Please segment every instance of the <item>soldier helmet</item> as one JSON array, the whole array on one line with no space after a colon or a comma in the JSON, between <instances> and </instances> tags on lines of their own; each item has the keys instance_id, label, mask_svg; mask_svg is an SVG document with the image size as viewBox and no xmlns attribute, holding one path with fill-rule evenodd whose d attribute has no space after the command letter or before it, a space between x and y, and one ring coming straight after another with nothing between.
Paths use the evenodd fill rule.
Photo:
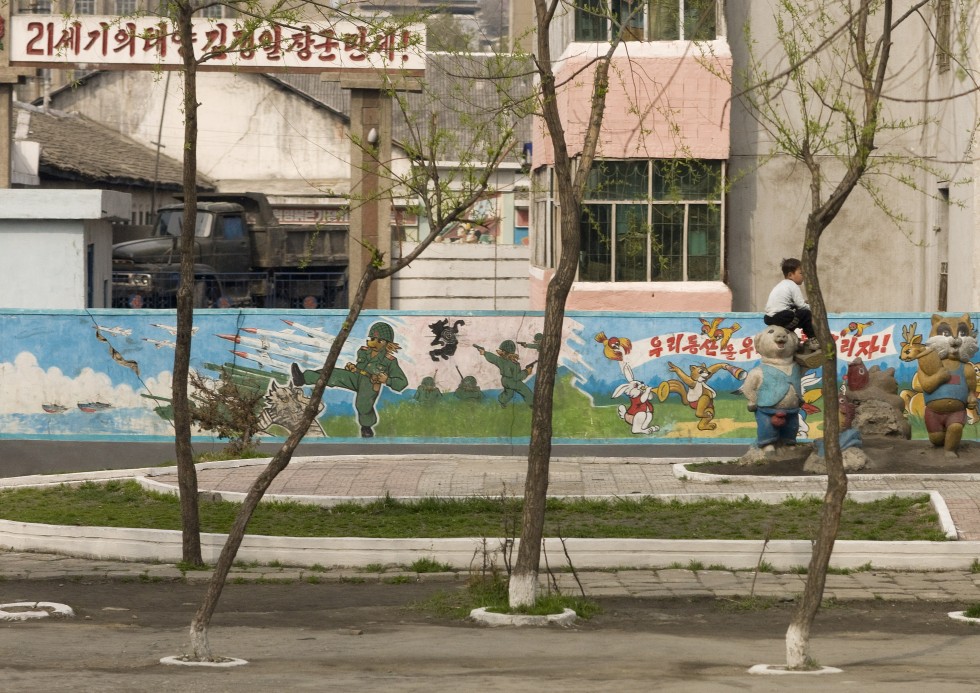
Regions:
<instances>
[{"instance_id":1,"label":"soldier helmet","mask_svg":"<svg viewBox=\"0 0 980 693\"><path fill-rule=\"evenodd\" d=\"M465 376L462 381L462 385L465 387L473 387L477 386L477 382L475 376Z\"/></svg>"},{"instance_id":2,"label":"soldier helmet","mask_svg":"<svg viewBox=\"0 0 980 693\"><path fill-rule=\"evenodd\" d=\"M516 354L516 345L514 341L510 340L506 340L500 343L499 350L508 354Z\"/></svg>"},{"instance_id":3,"label":"soldier helmet","mask_svg":"<svg viewBox=\"0 0 980 693\"><path fill-rule=\"evenodd\" d=\"M372 325L368 334L369 338L372 338L389 342L394 341L394 335L393 328L388 324L384 322L377 322Z\"/></svg>"},{"instance_id":4,"label":"soldier helmet","mask_svg":"<svg viewBox=\"0 0 980 693\"><path fill-rule=\"evenodd\" d=\"M436 386L435 379L431 376L427 376L422 379L421 384L422 387L433 388Z\"/></svg>"}]
</instances>

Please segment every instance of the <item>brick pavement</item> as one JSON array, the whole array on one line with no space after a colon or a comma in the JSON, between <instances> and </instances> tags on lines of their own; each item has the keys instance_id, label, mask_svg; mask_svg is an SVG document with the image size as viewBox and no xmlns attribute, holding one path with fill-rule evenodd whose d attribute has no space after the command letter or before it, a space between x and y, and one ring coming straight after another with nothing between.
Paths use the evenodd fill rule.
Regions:
<instances>
[{"instance_id":1,"label":"brick pavement","mask_svg":"<svg viewBox=\"0 0 980 693\"><path fill-rule=\"evenodd\" d=\"M434 455L368 457L364 456L300 458L292 463L274 480L267 494L313 496L338 500L351 497L376 498L387 494L395 498L522 495L527 463L525 457ZM822 494L825 489L825 479L738 476L722 477L675 470L685 460L640 458L556 457L550 464L549 496L602 496L736 494L775 492ZM980 481L966 474L899 475L853 474L849 478L850 491L939 491L945 500L960 540L980 540ZM225 494L244 494L264 465L264 461L206 463L198 467L199 489ZM176 472L171 468L158 468L148 473L153 482L176 489Z\"/></svg>"}]
</instances>

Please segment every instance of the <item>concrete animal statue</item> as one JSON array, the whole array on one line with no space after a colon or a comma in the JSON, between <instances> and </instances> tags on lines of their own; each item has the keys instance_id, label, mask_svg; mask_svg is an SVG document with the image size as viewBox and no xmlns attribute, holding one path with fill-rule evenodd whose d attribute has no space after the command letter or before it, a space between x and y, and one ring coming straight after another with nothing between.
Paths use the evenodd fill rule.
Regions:
<instances>
[{"instance_id":1,"label":"concrete animal statue","mask_svg":"<svg viewBox=\"0 0 980 693\"><path fill-rule=\"evenodd\" d=\"M799 410L802 403L801 390L802 368L795 360L799 343L796 333L773 324L754 337L755 348L760 355L760 364L749 372L741 389L748 402L747 407L756 417L758 447L767 452L772 452L776 445L795 445L799 426Z\"/></svg>"},{"instance_id":2,"label":"concrete animal statue","mask_svg":"<svg viewBox=\"0 0 980 693\"><path fill-rule=\"evenodd\" d=\"M977 378L976 371L970 361L978 350L976 332L968 313L958 317L932 316L932 327L929 338L926 342L927 349L917 360L918 369L916 375L923 392L925 406L924 419L929 439L934 446L943 448L947 456L955 457L962 437L963 429L967 419L967 409L977 410Z\"/></svg>"}]
</instances>

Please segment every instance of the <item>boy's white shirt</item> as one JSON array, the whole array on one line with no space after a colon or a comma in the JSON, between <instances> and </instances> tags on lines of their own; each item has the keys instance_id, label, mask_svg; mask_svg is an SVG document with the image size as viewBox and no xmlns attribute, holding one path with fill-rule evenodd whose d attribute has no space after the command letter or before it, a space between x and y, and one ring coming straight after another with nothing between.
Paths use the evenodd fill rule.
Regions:
<instances>
[{"instance_id":1,"label":"boy's white shirt","mask_svg":"<svg viewBox=\"0 0 980 693\"><path fill-rule=\"evenodd\" d=\"M793 280L784 277L772 290L768 298L765 308L765 314L771 316L783 310L788 310L798 308L809 308L800 288Z\"/></svg>"}]
</instances>

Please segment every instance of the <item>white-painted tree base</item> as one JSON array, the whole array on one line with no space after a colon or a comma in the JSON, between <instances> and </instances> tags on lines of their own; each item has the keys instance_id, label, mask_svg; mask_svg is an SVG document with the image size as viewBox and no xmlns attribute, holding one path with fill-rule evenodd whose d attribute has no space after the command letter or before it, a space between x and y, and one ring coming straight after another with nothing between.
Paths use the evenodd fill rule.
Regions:
<instances>
[{"instance_id":1,"label":"white-painted tree base","mask_svg":"<svg viewBox=\"0 0 980 693\"><path fill-rule=\"evenodd\" d=\"M191 659L184 655L162 657L159 663L167 665L192 666L201 667L226 668L244 665L248 663L247 660L235 658L220 657L213 661L203 661Z\"/></svg>"},{"instance_id":2,"label":"white-painted tree base","mask_svg":"<svg viewBox=\"0 0 980 693\"><path fill-rule=\"evenodd\" d=\"M568 626L574 623L577 618L577 614L574 610L566 608L559 614L538 615L516 614L506 614L487 611L487 608L478 608L471 611L470 618L476 621L492 626L538 626L553 625Z\"/></svg>"},{"instance_id":3,"label":"white-painted tree base","mask_svg":"<svg viewBox=\"0 0 980 693\"><path fill-rule=\"evenodd\" d=\"M508 585L508 602L511 608L527 607L535 605L538 585L538 576L536 572L527 574L520 574L515 572L510 577Z\"/></svg>"},{"instance_id":4,"label":"white-painted tree base","mask_svg":"<svg viewBox=\"0 0 980 693\"><path fill-rule=\"evenodd\" d=\"M790 669L785 665L756 664L748 669L748 674L759 675L818 675L844 673L841 669L824 666L809 670Z\"/></svg>"},{"instance_id":5,"label":"white-painted tree base","mask_svg":"<svg viewBox=\"0 0 980 693\"><path fill-rule=\"evenodd\" d=\"M980 624L980 618L968 617L965 611L956 611L952 612L949 612L948 615L951 619L967 622L967 623Z\"/></svg>"},{"instance_id":6,"label":"white-painted tree base","mask_svg":"<svg viewBox=\"0 0 980 693\"><path fill-rule=\"evenodd\" d=\"M34 602L26 601L0 604L0 621L17 621L46 618L52 615L67 617L74 617L74 611L67 605L49 602Z\"/></svg>"}]
</instances>

